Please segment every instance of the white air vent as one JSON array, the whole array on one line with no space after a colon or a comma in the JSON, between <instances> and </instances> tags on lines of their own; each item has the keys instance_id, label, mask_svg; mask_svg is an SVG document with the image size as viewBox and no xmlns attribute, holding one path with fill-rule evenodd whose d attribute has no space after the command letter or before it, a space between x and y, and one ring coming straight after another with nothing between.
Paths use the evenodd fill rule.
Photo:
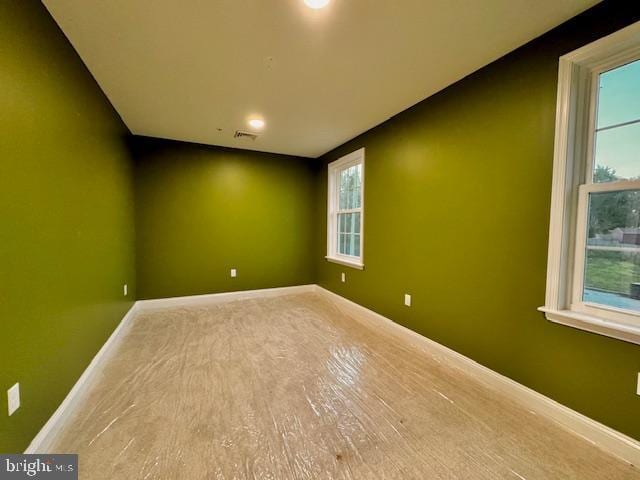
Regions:
<instances>
[{"instance_id":1,"label":"white air vent","mask_svg":"<svg viewBox=\"0 0 640 480\"><path fill-rule=\"evenodd\" d=\"M255 141L258 136L257 134L250 132L243 131L237 130L234 135L234 138L247 138Z\"/></svg>"}]
</instances>

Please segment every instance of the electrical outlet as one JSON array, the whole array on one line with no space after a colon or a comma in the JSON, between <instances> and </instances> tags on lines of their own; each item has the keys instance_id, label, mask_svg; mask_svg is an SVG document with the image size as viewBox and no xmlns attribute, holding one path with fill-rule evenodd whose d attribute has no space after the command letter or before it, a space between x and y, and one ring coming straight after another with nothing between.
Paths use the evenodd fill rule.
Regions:
<instances>
[{"instance_id":1,"label":"electrical outlet","mask_svg":"<svg viewBox=\"0 0 640 480\"><path fill-rule=\"evenodd\" d=\"M411 305L411 295L409 294L405 294L404 297L404 305L410 307Z\"/></svg>"},{"instance_id":2,"label":"electrical outlet","mask_svg":"<svg viewBox=\"0 0 640 480\"><path fill-rule=\"evenodd\" d=\"M636 392L638 396L639 394L640 396L640 373L638 373L637 390Z\"/></svg>"},{"instance_id":3,"label":"electrical outlet","mask_svg":"<svg viewBox=\"0 0 640 480\"><path fill-rule=\"evenodd\" d=\"M19 383L14 384L7 392L8 402L8 415L11 416L20 406L20 396Z\"/></svg>"},{"instance_id":4,"label":"electrical outlet","mask_svg":"<svg viewBox=\"0 0 640 480\"><path fill-rule=\"evenodd\" d=\"M341 279L342 283L346 283L346 273L342 272L341 275Z\"/></svg>"},{"instance_id":5,"label":"electrical outlet","mask_svg":"<svg viewBox=\"0 0 640 480\"><path fill-rule=\"evenodd\" d=\"M230 271L230 275L232 278L236 278L237 276L237 270L234 268L233 267Z\"/></svg>"},{"instance_id":6,"label":"electrical outlet","mask_svg":"<svg viewBox=\"0 0 640 480\"><path fill-rule=\"evenodd\" d=\"M128 286L129 285L125 284L123 286L123 292L124 296L127 296L128 294Z\"/></svg>"}]
</instances>

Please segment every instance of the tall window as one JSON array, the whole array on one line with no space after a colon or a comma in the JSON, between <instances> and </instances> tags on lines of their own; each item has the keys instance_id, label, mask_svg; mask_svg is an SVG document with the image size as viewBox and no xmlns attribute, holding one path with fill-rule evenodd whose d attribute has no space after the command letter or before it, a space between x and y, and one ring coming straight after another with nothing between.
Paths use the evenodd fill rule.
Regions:
<instances>
[{"instance_id":1,"label":"tall window","mask_svg":"<svg viewBox=\"0 0 640 480\"><path fill-rule=\"evenodd\" d=\"M328 169L328 205L327 260L362 269L363 267L363 217L364 207L363 203L364 185L364 149L361 149L329 164Z\"/></svg>"},{"instance_id":2,"label":"tall window","mask_svg":"<svg viewBox=\"0 0 640 480\"><path fill-rule=\"evenodd\" d=\"M561 58L554 172L548 277L546 304L542 309L551 320L640 344L640 22Z\"/></svg>"}]
</instances>

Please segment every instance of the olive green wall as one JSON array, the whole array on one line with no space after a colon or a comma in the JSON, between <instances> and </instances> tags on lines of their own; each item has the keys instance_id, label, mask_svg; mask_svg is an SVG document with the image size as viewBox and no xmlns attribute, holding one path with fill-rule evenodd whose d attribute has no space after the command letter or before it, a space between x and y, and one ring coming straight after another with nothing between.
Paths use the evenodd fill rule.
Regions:
<instances>
[{"instance_id":1,"label":"olive green wall","mask_svg":"<svg viewBox=\"0 0 640 480\"><path fill-rule=\"evenodd\" d=\"M0 2L0 242L0 452L21 452L57 407L130 306L135 293L133 176L135 183L139 299L313 283L318 283L377 311L609 426L640 439L640 397L635 395L636 374L640 369L640 347L547 322L537 310L544 298L558 56L640 18L640 5L608 1L314 162L298 158L140 138L129 139L127 131L40 1ZM358 271L325 262L326 162L366 146L365 271ZM22 407L11 417L6 417L6 390L17 381L21 383ZM402 307L403 293L413 294L413 308ZM121 294L124 282L130 286L128 299ZM238 268L238 279L228 277L231 267ZM347 272L347 284L338 281L341 271ZM137 160L132 168L131 149Z\"/></svg>"},{"instance_id":2,"label":"olive green wall","mask_svg":"<svg viewBox=\"0 0 640 480\"><path fill-rule=\"evenodd\" d=\"M133 291L134 277L132 166L124 139L127 131L72 48L40 2L31 0L0 1L0 407L0 452L19 452L24 449L61 402L130 306L135 292L125 299L122 292L125 281ZM12 417L7 416L6 390L16 382L21 382L22 406Z\"/></svg>"},{"instance_id":3,"label":"olive green wall","mask_svg":"<svg viewBox=\"0 0 640 480\"><path fill-rule=\"evenodd\" d=\"M136 159L136 190L137 270L139 298L155 298L294 285L313 283L315 276L313 254L315 207L315 174L308 159L144 138L136 138L134 148ZM238 278L230 278L230 268L238 269Z\"/></svg>"},{"instance_id":4,"label":"olive green wall","mask_svg":"<svg viewBox=\"0 0 640 480\"><path fill-rule=\"evenodd\" d=\"M550 323L536 309L544 303L558 61L558 56L640 18L638 3L603 4L324 156L325 163L364 146L366 150L364 272L326 262L326 166L322 170L318 193L317 267L319 284L376 311L574 409L640 440L640 397L635 394L637 375L640 370L640 346ZM403 293L413 294L413 307L403 307ZM340 283L340 272L347 272L347 284Z\"/></svg>"}]
</instances>

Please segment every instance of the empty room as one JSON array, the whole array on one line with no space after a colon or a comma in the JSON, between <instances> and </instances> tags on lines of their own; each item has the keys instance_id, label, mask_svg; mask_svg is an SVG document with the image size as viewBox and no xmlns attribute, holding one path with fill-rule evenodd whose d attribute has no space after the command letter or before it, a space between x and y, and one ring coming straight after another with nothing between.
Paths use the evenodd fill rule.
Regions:
<instances>
[{"instance_id":1,"label":"empty room","mask_svg":"<svg viewBox=\"0 0 640 480\"><path fill-rule=\"evenodd\" d=\"M640 480L640 2L607 0L0 0L0 479L185 480L391 479Z\"/></svg>"}]
</instances>

